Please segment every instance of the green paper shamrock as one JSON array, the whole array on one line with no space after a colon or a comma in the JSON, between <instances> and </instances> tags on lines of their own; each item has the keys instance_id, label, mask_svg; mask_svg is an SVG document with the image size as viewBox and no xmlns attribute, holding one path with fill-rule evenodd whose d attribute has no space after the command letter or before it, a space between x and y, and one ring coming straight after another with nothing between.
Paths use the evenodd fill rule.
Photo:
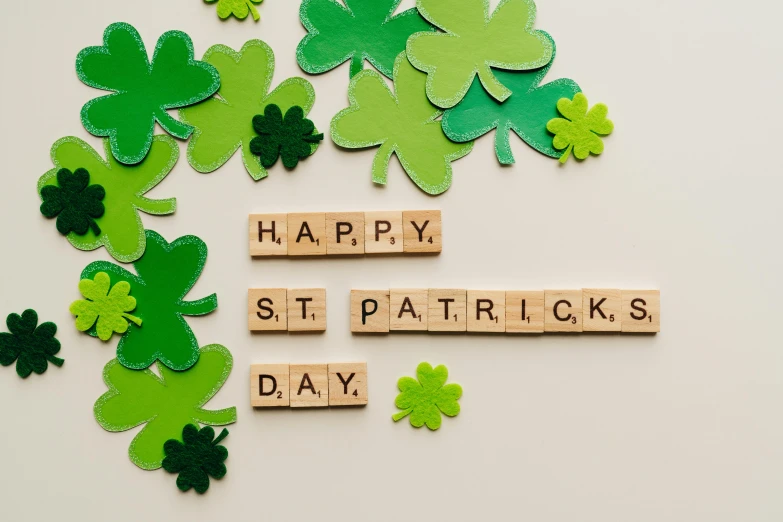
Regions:
<instances>
[{"instance_id":1,"label":"green paper shamrock","mask_svg":"<svg viewBox=\"0 0 783 522\"><path fill-rule=\"evenodd\" d=\"M227 472L224 462L228 456L227 448L218 444L230 433L224 428L216 439L214 429L208 426L201 429L192 424L186 424L182 431L182 442L173 438L164 443L164 452L166 456L162 462L162 468L171 473L179 473L176 483L178 488L183 491L187 491L192 487L200 494L206 492L209 487L209 476L220 480Z\"/></svg>"},{"instance_id":2,"label":"green paper shamrock","mask_svg":"<svg viewBox=\"0 0 783 522\"><path fill-rule=\"evenodd\" d=\"M422 16L445 32L413 34L407 42L407 56L416 68L428 73L426 92L431 102L440 107L447 108L455 106L464 96L476 75L490 95L503 102L512 93L494 75L491 68L518 70L534 69L549 63L552 53L551 41L540 31L532 30L536 12L534 0L502 0L493 13L489 15L489 0L417 0L417 6Z\"/></svg>"},{"instance_id":3,"label":"green paper shamrock","mask_svg":"<svg viewBox=\"0 0 783 522\"><path fill-rule=\"evenodd\" d=\"M84 279L79 282L79 290L86 300L78 300L73 302L70 307L70 312L77 316L75 324L78 331L86 331L90 329L97 323L97 335L101 340L106 341L115 333L123 334L128 330L129 321L141 327L142 320L127 313L134 310L136 306L136 299L128 295L131 289L130 284L126 281L120 281L111 288L109 275L104 272L98 272L93 279Z\"/></svg>"},{"instance_id":4,"label":"green paper shamrock","mask_svg":"<svg viewBox=\"0 0 783 522\"><path fill-rule=\"evenodd\" d=\"M285 167L291 169L296 167L300 158L305 158L313 152L312 144L323 140L323 133L314 134L315 126L311 120L304 118L304 113L301 107L295 106L289 108L284 117L278 105L270 104L265 107L263 115L255 115L252 121L255 132L259 135L251 140L250 149L253 154L259 156L262 165L267 169L272 166L280 155Z\"/></svg>"},{"instance_id":5,"label":"green paper shamrock","mask_svg":"<svg viewBox=\"0 0 783 522\"><path fill-rule=\"evenodd\" d=\"M363 69L363 59L367 60L384 75L391 78L395 60L399 53L405 50L406 41L412 33L436 30L423 19L414 7L393 16L401 0L344 0L346 7L334 0L303 0L300 9L300 20L309 33L297 46L297 59L301 68L312 75L328 71L350 59L349 73L352 78Z\"/></svg>"},{"instance_id":6,"label":"green paper shamrock","mask_svg":"<svg viewBox=\"0 0 783 522\"><path fill-rule=\"evenodd\" d=\"M269 104L277 105L284 112L294 106L301 106L305 115L313 107L315 94L311 84L305 79L297 77L286 79L270 93L268 93L275 67L274 55L270 47L259 39L246 42L238 53L226 46L218 45L211 47L205 54L203 60L213 65L221 75L221 86L218 95L199 104L180 110L180 119L196 128L189 145L187 154L190 165L199 172L206 173L214 171L227 162L237 149L241 148L245 168L254 180L260 180L269 174L249 148L251 140L256 137L252 123L254 116L262 113ZM315 141L310 145L312 154L319 144Z\"/></svg>"},{"instance_id":7,"label":"green paper shamrock","mask_svg":"<svg viewBox=\"0 0 783 522\"><path fill-rule=\"evenodd\" d=\"M62 168L75 172L82 168L87 170L94 181L105 189L103 204L105 208L103 216L93 218L101 231L97 234L91 229L82 237L71 231L67 236L68 241L79 250L92 250L105 246L112 257L122 262L132 262L143 255L146 243L143 226L138 210L155 215L172 214L176 208L176 199L155 200L144 197L145 193L154 187L167 176L178 159L179 149L174 140L167 136L156 136L153 140L150 152L142 163L129 167L117 162L110 153L108 140L103 140L107 161L85 142L75 137L64 137L53 144L50 155L55 166L38 180L38 191L43 201L47 186L56 186L58 182L57 175Z\"/></svg>"},{"instance_id":8,"label":"green paper shamrock","mask_svg":"<svg viewBox=\"0 0 783 522\"><path fill-rule=\"evenodd\" d=\"M253 4L260 4L263 0L204 0L208 3L213 3L217 1L217 14L221 19L225 19L232 15L239 19L244 20L248 15L250 13L256 22L260 19L258 12Z\"/></svg>"},{"instance_id":9,"label":"green paper shamrock","mask_svg":"<svg viewBox=\"0 0 783 522\"><path fill-rule=\"evenodd\" d=\"M194 60L193 47L189 35L179 31L168 31L159 38L151 62L137 29L126 23L114 23L104 31L103 46L85 48L78 54L76 62L77 75L82 82L94 88L116 92L92 100L83 106L81 113L82 123L90 134L110 137L111 151L117 160L126 164L135 164L143 159L151 148L156 120L167 133L182 139L188 138L193 129L170 116L165 110L194 104L212 95L221 84L217 70L209 64Z\"/></svg>"},{"instance_id":10,"label":"green paper shamrock","mask_svg":"<svg viewBox=\"0 0 783 522\"><path fill-rule=\"evenodd\" d=\"M39 325L37 313L32 308L24 311L21 315L12 313L7 316L6 323L9 333L4 332L0 333L0 365L9 366L15 361L17 374L22 378L26 378L33 372L40 374L44 373L48 367L49 362L59 367L63 365L64 360L53 355L60 351L60 342L54 337L58 326L51 322L46 322Z\"/></svg>"},{"instance_id":11,"label":"green paper shamrock","mask_svg":"<svg viewBox=\"0 0 783 522\"><path fill-rule=\"evenodd\" d=\"M109 390L96 401L94 408L95 417L100 426L111 432L125 431L146 423L129 445L129 455L132 462L144 470L159 469L164 459L164 443L170 439L179 438L183 425L200 423L216 426L230 424L236 421L236 407L219 410L206 410L202 407L216 394L230 374L233 362L230 352L223 346L215 344L201 348L198 362L187 372L174 371L159 363L157 369L160 377L151 370L132 370L122 366L115 358L104 367L103 378Z\"/></svg>"},{"instance_id":12,"label":"green paper shamrock","mask_svg":"<svg viewBox=\"0 0 783 522\"><path fill-rule=\"evenodd\" d=\"M553 147L559 150L566 149L560 158L560 163L565 163L573 148L574 156L581 160L587 158L590 153L597 155L602 153L604 148L603 141L599 136L609 135L613 130L613 122L606 118L608 111L607 106L600 103L595 105L588 111L588 99L580 92L573 97L573 101L566 98L560 99L557 103L557 109L565 118L553 118L547 124L547 129L554 134Z\"/></svg>"},{"instance_id":13,"label":"green paper shamrock","mask_svg":"<svg viewBox=\"0 0 783 522\"><path fill-rule=\"evenodd\" d=\"M396 422L410 414L410 421L411 425L418 428L426 424L430 430L437 430L442 424L441 412L448 416L453 417L460 413L460 407L457 401L462 396L462 387L457 384L445 384L448 377L448 369L442 365L433 368L429 363L423 362L417 366L417 380L410 377L403 377L398 380L398 387L401 392L395 400L395 405L402 410L391 417Z\"/></svg>"},{"instance_id":14,"label":"green paper shamrock","mask_svg":"<svg viewBox=\"0 0 783 522\"><path fill-rule=\"evenodd\" d=\"M547 122L557 115L555 105L560 98L566 97L570 98L581 89L572 79L559 79L544 85L540 84L553 63L555 55L555 45L549 34L542 32L550 40L552 47L552 60L544 68L531 71L496 71L495 75L503 84L509 86L514 93L504 102L500 103L488 94L481 86L480 81L475 79L467 93L460 103L445 112L442 119L442 126L445 134L453 141L462 142L474 140L495 128L495 149L498 160L503 164L513 164L514 160L509 143L509 135L512 130L531 147L544 154L556 158L563 154L551 146L551 135L547 131Z\"/></svg>"},{"instance_id":15,"label":"green paper shamrock","mask_svg":"<svg viewBox=\"0 0 783 522\"><path fill-rule=\"evenodd\" d=\"M372 181L379 184L386 184L388 165L392 152L396 154L407 174L423 191L433 195L441 194L450 187L452 178L451 162L464 156L471 151L474 143L460 144L452 142L444 135L438 118L442 113L428 101L424 92L425 75L411 66L404 53L400 53L394 68L394 94L390 90L381 75L373 71L363 71L351 79L348 91L350 106L337 114L331 122L331 138L339 146L350 148L380 146L372 165Z\"/></svg>"},{"instance_id":16,"label":"green paper shamrock","mask_svg":"<svg viewBox=\"0 0 783 522\"><path fill-rule=\"evenodd\" d=\"M183 236L169 243L155 231L147 230L147 248L145 255L133 264L138 276L117 265L103 261L93 262L82 271L81 279L92 279L102 272L107 273L111 280L127 283L139 303L134 313L143 323L143 328L130 328L121 338L117 347L117 359L123 366L133 369L145 369L157 360L173 370L186 370L196 363L198 356L198 342L183 315L194 316L208 314L217 308L217 298L215 294L193 301L184 301L186 296L201 274L207 257L207 247L201 239L195 236Z\"/></svg>"},{"instance_id":17,"label":"green paper shamrock","mask_svg":"<svg viewBox=\"0 0 783 522\"><path fill-rule=\"evenodd\" d=\"M103 187L97 184L89 185L89 172L81 167L74 172L64 168L58 170L56 175L58 186L45 186L41 191L41 198L43 202L40 207L41 214L49 218L57 217L56 228L63 236L73 232L78 235L85 235L90 228L96 236L102 232L94 219L103 216L105 209L102 201L106 195Z\"/></svg>"}]
</instances>

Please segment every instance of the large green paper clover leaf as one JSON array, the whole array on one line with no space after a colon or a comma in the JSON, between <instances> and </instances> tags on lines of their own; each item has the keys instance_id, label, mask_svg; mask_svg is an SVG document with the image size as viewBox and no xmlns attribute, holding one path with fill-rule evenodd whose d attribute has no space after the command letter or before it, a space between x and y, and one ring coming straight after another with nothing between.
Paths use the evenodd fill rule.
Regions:
<instances>
[{"instance_id":1,"label":"large green paper clover leaf","mask_svg":"<svg viewBox=\"0 0 783 522\"><path fill-rule=\"evenodd\" d=\"M352 79L349 86L349 107L338 113L331 122L331 138L339 146L350 148L380 146L372 165L372 181L379 184L386 184L388 165L392 152L396 154L410 178L424 191L433 195L441 194L450 187L452 178L451 162L464 156L472 150L473 143L459 144L450 141L443 132L438 118L442 113L428 101L424 92L425 74L411 66L404 53L400 53L394 68L394 81L395 93L391 92L381 75L373 71L363 71Z\"/></svg>"},{"instance_id":2,"label":"large green paper clover leaf","mask_svg":"<svg viewBox=\"0 0 783 522\"><path fill-rule=\"evenodd\" d=\"M207 426L200 429L192 424L187 424L182 431L182 441L171 439L164 444L164 452L166 456L162 462L162 468L171 473L179 473L176 482L178 488L183 491L187 491L192 487L198 493L203 493L207 491L210 483L209 476L219 479L226 475L227 470L224 462L228 456L228 450L219 444L229 433L225 427L216 439L213 427Z\"/></svg>"},{"instance_id":3,"label":"large green paper clover leaf","mask_svg":"<svg viewBox=\"0 0 783 522\"><path fill-rule=\"evenodd\" d=\"M396 422L409 415L411 425L417 428L426 425L431 430L436 430L442 425L441 413L452 417L457 415L460 411L458 400L462 394L462 387L457 384L445 384L448 377L448 369L442 365L433 368L429 363L423 362L417 366L417 380L410 377L403 377L398 380L398 386L400 393L395 400L395 404L401 411L393 415L392 419Z\"/></svg>"},{"instance_id":4,"label":"large green paper clover leaf","mask_svg":"<svg viewBox=\"0 0 783 522\"><path fill-rule=\"evenodd\" d=\"M198 104L180 111L180 119L196 128L189 145L187 155L189 163L197 172L208 173L220 168L241 147L245 168L254 180L260 180L269 174L249 148L251 140L256 137L252 122L255 115L262 114L267 105L275 104L284 112L294 106L300 106L306 115L314 105L315 93L311 84L305 79L297 77L286 79L270 93L268 93L275 67L274 55L270 47L261 40L250 40L237 52L224 45L216 45L206 51L203 60L217 68L221 77L221 86L217 96ZM317 147L318 143L312 143L311 148L313 153Z\"/></svg>"},{"instance_id":5,"label":"large green paper clover leaf","mask_svg":"<svg viewBox=\"0 0 783 522\"><path fill-rule=\"evenodd\" d=\"M221 19L225 19L232 15L241 20L245 19L250 13L254 20L258 21L260 17L257 10L253 4L260 4L263 0L203 0L208 3L213 3L217 1L217 14Z\"/></svg>"},{"instance_id":6,"label":"large green paper clover leaf","mask_svg":"<svg viewBox=\"0 0 783 522\"><path fill-rule=\"evenodd\" d=\"M613 122L606 118L608 111L607 106L600 103L595 105L588 111L588 99L580 92L575 95L572 101L564 97L557 102L557 109L566 118L554 118L548 122L547 129L554 134L553 145L558 150L566 149L560 159L561 164L566 162L573 148L574 156L581 160L587 158L591 153L597 155L602 153L604 148L603 142L600 136L610 135L614 128Z\"/></svg>"},{"instance_id":7,"label":"large green paper clover leaf","mask_svg":"<svg viewBox=\"0 0 783 522\"><path fill-rule=\"evenodd\" d=\"M117 359L124 366L134 369L148 368L156 359L173 370L186 370L196 363L199 354L197 341L183 315L195 316L210 313L217 308L217 298L215 294L193 301L184 301L186 296L201 274L207 257L207 247L201 239L195 236L183 236L170 243L154 231L147 231L147 249L145 255L133 264L138 276L117 265L103 261L93 262L85 268L81 275L81 279L95 278L99 272L106 272L113 282L126 281L130 286L131 294L138 300L134 314L143 321L143 327L129 329L122 337L117 347Z\"/></svg>"},{"instance_id":8,"label":"large green paper clover leaf","mask_svg":"<svg viewBox=\"0 0 783 522\"><path fill-rule=\"evenodd\" d=\"M55 356L60 350L60 342L54 337L58 327L53 322L45 322L38 325L38 316L35 310L29 309L20 314L12 313L7 316L6 323L9 332L0 332L0 364L7 367L16 361L16 372L21 378L26 378L32 373L41 374L45 372L49 362L59 367L63 365L64 360Z\"/></svg>"},{"instance_id":9,"label":"large green paper clover leaf","mask_svg":"<svg viewBox=\"0 0 783 522\"><path fill-rule=\"evenodd\" d=\"M297 46L297 59L301 68L310 74L319 74L332 69L351 59L349 73L352 78L363 69L363 59L367 60L384 75L391 78L396 57L404 50L408 37L413 33L436 30L419 15L415 7L393 16L401 0L344 0L346 7L334 0L303 0L300 9L300 20L309 33Z\"/></svg>"},{"instance_id":10,"label":"large green paper clover leaf","mask_svg":"<svg viewBox=\"0 0 783 522\"><path fill-rule=\"evenodd\" d=\"M102 202L105 208L103 215L94 219L99 226L100 233L96 235L92 229L82 236L73 231L66 236L73 246L81 250L94 250L104 245L112 257L122 262L132 262L143 255L146 243L143 224L137 210L154 215L172 214L176 208L176 199L155 200L144 197L145 193L154 187L169 174L179 156L179 149L175 141L169 137L160 135L154 137L149 153L143 162L132 166L121 164L111 154L108 140L104 140L106 161L91 147L79 138L65 137L54 143L51 150L51 157L55 166L38 180L38 191L43 201L43 187L57 185L57 172L63 168L73 171L83 168L89 171L91 180L105 189L105 196Z\"/></svg>"},{"instance_id":11,"label":"large green paper clover leaf","mask_svg":"<svg viewBox=\"0 0 783 522\"><path fill-rule=\"evenodd\" d=\"M448 108L455 106L464 96L476 75L485 89L500 102L512 94L494 75L491 67L503 69L518 70L534 69L549 63L552 53L551 41L540 31L532 30L536 12L534 0L502 0L493 13L489 15L489 0L417 0L417 6L421 15L446 33L416 33L407 42L407 54L413 66L428 73L426 88L430 101L439 107Z\"/></svg>"},{"instance_id":12,"label":"large green paper clover leaf","mask_svg":"<svg viewBox=\"0 0 783 522\"><path fill-rule=\"evenodd\" d=\"M201 348L199 359L195 366L186 372L173 371L161 364L156 365L160 378L149 369L139 371L126 368L115 359L104 367L103 378L109 390L96 401L94 411L97 422L107 431L116 432L128 430L142 424L146 424L129 445L130 460L142 469L149 470L160 468L164 457L164 444L170 439L179 438L184 425L200 423L216 426L230 424L236 421L236 407L219 410L206 410L202 407L216 394L230 374L233 362L230 352L221 345L213 344Z\"/></svg>"},{"instance_id":13,"label":"large green paper clover leaf","mask_svg":"<svg viewBox=\"0 0 783 522\"><path fill-rule=\"evenodd\" d=\"M112 153L117 160L126 164L138 164L147 154L151 146L156 120L168 134L182 139L188 138L193 129L170 116L166 109L179 108L196 103L212 95L220 86L218 71L209 64L194 60L192 41L188 35L179 31L168 31L159 38L151 62L137 29L125 23L114 23L104 31L104 46L84 48L77 56L76 67L79 79L89 86L115 93L93 99L83 106L81 113L82 123L90 134L110 138Z\"/></svg>"},{"instance_id":14,"label":"large green paper clover leaf","mask_svg":"<svg viewBox=\"0 0 783 522\"><path fill-rule=\"evenodd\" d=\"M129 321L141 327L142 320L128 313L136 308L136 299L129 295L131 288L127 281L119 281L112 287L109 275L104 272L98 272L93 279L84 279L79 282L79 290L86 299L74 301L69 308L70 312L77 316L75 323L78 331L89 331L95 324L97 336L105 342L115 333L124 334L128 329Z\"/></svg>"}]
</instances>

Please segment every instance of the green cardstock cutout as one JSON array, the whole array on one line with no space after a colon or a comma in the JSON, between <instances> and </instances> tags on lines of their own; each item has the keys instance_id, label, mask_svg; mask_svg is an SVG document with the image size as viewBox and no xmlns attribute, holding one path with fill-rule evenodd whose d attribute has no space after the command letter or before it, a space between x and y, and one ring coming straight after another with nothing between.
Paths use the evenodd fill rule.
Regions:
<instances>
[{"instance_id":1,"label":"green cardstock cutout","mask_svg":"<svg viewBox=\"0 0 783 522\"><path fill-rule=\"evenodd\" d=\"M44 322L38 326L38 316L35 310L29 309L20 314L12 313L7 316L6 323L9 332L0 332L0 364L7 367L16 361L16 373L23 378L27 378L31 373L42 374L47 370L49 362L59 367L63 365L64 360L53 355L60 351L60 342L54 337L58 328L53 322Z\"/></svg>"},{"instance_id":2,"label":"green cardstock cutout","mask_svg":"<svg viewBox=\"0 0 783 522\"><path fill-rule=\"evenodd\" d=\"M37 189L40 195L44 187L57 185L56 172L64 168L74 172L80 168L86 169L90 174L91 182L102 186L105 190L104 205L106 210L102 216L95 218L100 230L98 236L91 229L81 236L72 231L66 237L73 246L81 250L92 250L105 246L111 256L121 262L133 262L144 254L146 242L143 225L137 210L154 215L172 214L176 208L176 199L155 200L144 197L145 193L153 188L168 175L178 159L179 149L175 141L166 135L154 136L149 153L143 162L132 166L121 164L112 157L108 140L104 140L106 161L91 147L79 138L65 136L53 144L51 151L51 157L55 167L39 178Z\"/></svg>"},{"instance_id":3,"label":"green cardstock cutout","mask_svg":"<svg viewBox=\"0 0 783 522\"><path fill-rule=\"evenodd\" d=\"M198 342L183 315L194 316L203 315L214 311L217 306L216 293L194 301L184 301L186 296L201 274L207 257L207 247L201 239L195 236L183 236L170 243L154 231L147 230L147 249L143 257L133 263L138 276L117 265L103 261L93 262L85 268L80 279L93 279L101 272L107 273L114 284L125 280L130 286L130 293L138 300L134 315L144 322L142 328L130 328L121 338L117 348L117 359L122 365L132 369L144 369L157 360L173 370L186 370L196 363L198 356Z\"/></svg>"},{"instance_id":4,"label":"green cardstock cutout","mask_svg":"<svg viewBox=\"0 0 783 522\"><path fill-rule=\"evenodd\" d=\"M380 74L369 70L363 71L351 80L348 93L350 106L337 114L331 122L331 138L339 146L350 148L381 146L372 164L372 181L384 185L387 179L388 165L391 156L394 152L411 179L424 191L433 195L441 194L450 187L452 179L451 162L464 156L472 150L473 143L457 144L449 140L442 131L439 117L442 113L427 100L424 90L426 75L411 66L404 53L400 53L394 68L394 81L395 93L391 92Z\"/></svg>"},{"instance_id":5,"label":"green cardstock cutout","mask_svg":"<svg viewBox=\"0 0 783 522\"><path fill-rule=\"evenodd\" d=\"M134 310L136 306L136 299L128 295L131 289L130 284L126 281L119 281L112 287L109 275L104 272L98 272L93 279L84 279L79 282L80 293L87 299L74 301L69 309L72 314L77 316L76 321L76 328L80 331L89 331L95 324L98 337L104 341L110 339L113 333L124 334L128 329L129 321L141 327L142 320L128 313Z\"/></svg>"},{"instance_id":6,"label":"green cardstock cutout","mask_svg":"<svg viewBox=\"0 0 783 522\"><path fill-rule=\"evenodd\" d=\"M205 493L209 487L209 476L219 479L226 475L227 470L224 462L228 456L228 450L219 444L229 433L227 429L223 429L216 439L213 427L206 426L200 430L194 424L187 424L182 430L182 441L171 439L164 444L164 452L166 456L162 462L162 468L171 473L179 473L176 483L178 488L183 491L188 491L191 487L198 493Z\"/></svg>"},{"instance_id":7,"label":"green cardstock cutout","mask_svg":"<svg viewBox=\"0 0 783 522\"><path fill-rule=\"evenodd\" d=\"M527 71L495 71L496 77L513 91L512 95L502 103L490 96L482 87L479 80L475 79L467 93L459 104L445 112L442 119L442 127L449 139L458 142L466 142L477 138L496 128L495 148L498 161L503 164L513 164L514 160L509 143L509 134L512 130L531 147L550 157L559 158L563 153L552 147L552 136L547 130L547 122L558 116L556 105L560 98L572 98L581 88L571 79L559 79L544 85L539 85L552 65L555 55L555 44L549 35L542 31L549 38L552 45L552 61L542 69Z\"/></svg>"},{"instance_id":8,"label":"green cardstock cutout","mask_svg":"<svg viewBox=\"0 0 783 522\"><path fill-rule=\"evenodd\" d=\"M179 31L170 31L163 34L158 41L151 62L137 30L127 23L114 23L105 30L103 46L85 48L78 54L76 62L77 75L82 82L97 89L116 92L91 100L82 107L81 117L84 128L93 135L110 138L112 153L117 160L126 164L138 164L147 154L152 143L156 120L167 133L182 139L188 138L193 129L170 116L165 110L194 104L211 96L220 86L218 71L209 64L194 60L192 41L188 35Z\"/></svg>"},{"instance_id":9,"label":"green cardstock cutout","mask_svg":"<svg viewBox=\"0 0 783 522\"><path fill-rule=\"evenodd\" d=\"M221 19L225 19L232 15L237 18L243 20L251 13L253 18L257 22L260 18L258 12L253 4L260 4L263 0L203 0L208 3L213 3L217 1L217 14Z\"/></svg>"},{"instance_id":10,"label":"green cardstock cutout","mask_svg":"<svg viewBox=\"0 0 783 522\"><path fill-rule=\"evenodd\" d=\"M407 44L407 55L412 64L418 69L428 73L426 88L430 101L439 107L450 108L459 103L477 75L483 86L496 100L503 101L512 93L494 75L491 67L503 69L518 70L534 69L545 65L551 60L552 48L549 39L540 31L532 30L537 8L532 0L502 0L490 17L488 0L417 0L417 6L422 16L446 33L420 33L412 35Z\"/></svg>"},{"instance_id":11,"label":"green cardstock cutout","mask_svg":"<svg viewBox=\"0 0 783 522\"><path fill-rule=\"evenodd\" d=\"M351 60L349 73L352 78L363 69L363 60L367 60L384 75L391 78L396 57L405 49L406 41L411 34L423 31L436 31L419 14L415 8L393 15L401 0L344 0L346 7L334 0L303 0L300 9L300 20L309 33L297 46L297 61L303 70L312 74L321 74Z\"/></svg>"},{"instance_id":12,"label":"green cardstock cutout","mask_svg":"<svg viewBox=\"0 0 783 522\"><path fill-rule=\"evenodd\" d=\"M260 180L269 174L250 150L250 141L257 136L253 128L252 121L255 115L263 114L266 105L275 104L285 113L291 106L301 106L306 115L311 109L315 100L315 93L312 86L307 80L297 77L287 79L268 94L275 66L274 55L270 47L260 39L246 42L238 53L225 45L212 46L205 54L203 60L212 65L219 71L222 81L218 96L180 111L180 119L196 128L189 145L187 155L189 164L198 172L209 173L219 168L241 147L244 164L248 172L254 180ZM312 154L319 144L312 143Z\"/></svg>"},{"instance_id":13,"label":"green cardstock cutout","mask_svg":"<svg viewBox=\"0 0 783 522\"><path fill-rule=\"evenodd\" d=\"M560 159L560 163L565 163L573 148L574 156L581 161L591 154L600 155L604 148L603 142L600 136L610 135L614 128L613 122L606 118L608 111L607 106L600 103L595 105L588 111L588 99L580 92L574 96L573 101L566 98L560 99L557 103L557 110L566 118L554 118L548 122L547 129L554 134L553 145L558 150L566 149Z\"/></svg>"},{"instance_id":14,"label":"green cardstock cutout","mask_svg":"<svg viewBox=\"0 0 783 522\"><path fill-rule=\"evenodd\" d=\"M109 390L96 401L93 414L101 427L110 432L126 431L142 424L146 424L129 445L129 455L132 462L142 469L153 470L161 467L164 456L164 444L170 439L179 438L184 425L198 423L216 426L231 424L237 420L236 407L219 410L206 410L202 407L213 397L222 386L231 372L233 359L229 351L221 345L213 344L201 348L197 364L187 372L173 371L161 364L157 366L160 378L149 369L139 371L125 368L115 358L104 367L103 378Z\"/></svg>"},{"instance_id":15,"label":"green cardstock cutout","mask_svg":"<svg viewBox=\"0 0 783 522\"><path fill-rule=\"evenodd\" d=\"M417 380L410 377L403 377L398 380L398 388L401 392L395 400L395 404L401 411L393 415L393 421L398 421L410 415L410 424L418 428L425 425L431 430L437 430L441 425L442 420L441 413L451 417L458 415L460 411L458 400L462 395L462 387L457 384L445 384L448 378L448 369L442 365L433 368L429 363L423 362L417 366Z\"/></svg>"}]
</instances>

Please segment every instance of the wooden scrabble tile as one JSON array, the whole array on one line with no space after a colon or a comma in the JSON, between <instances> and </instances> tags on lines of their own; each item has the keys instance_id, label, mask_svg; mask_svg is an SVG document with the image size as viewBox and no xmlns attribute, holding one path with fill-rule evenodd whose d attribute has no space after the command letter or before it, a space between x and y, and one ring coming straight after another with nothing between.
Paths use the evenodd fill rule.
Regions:
<instances>
[{"instance_id":1,"label":"wooden scrabble tile","mask_svg":"<svg viewBox=\"0 0 783 522\"><path fill-rule=\"evenodd\" d=\"M288 255L287 236L287 214L249 214L249 250L251 256L283 256Z\"/></svg>"},{"instance_id":2,"label":"wooden scrabble tile","mask_svg":"<svg viewBox=\"0 0 783 522\"><path fill-rule=\"evenodd\" d=\"M426 331L428 326L428 289L390 289L390 321L389 326L391 331Z\"/></svg>"},{"instance_id":3,"label":"wooden scrabble tile","mask_svg":"<svg viewBox=\"0 0 783 522\"><path fill-rule=\"evenodd\" d=\"M588 332L617 332L621 331L622 319L622 299L620 290L612 289L583 289L583 303L582 307L583 313L583 331Z\"/></svg>"},{"instance_id":4,"label":"wooden scrabble tile","mask_svg":"<svg viewBox=\"0 0 783 522\"><path fill-rule=\"evenodd\" d=\"M544 291L506 291L506 333L544 333Z\"/></svg>"},{"instance_id":5,"label":"wooden scrabble tile","mask_svg":"<svg viewBox=\"0 0 783 522\"><path fill-rule=\"evenodd\" d=\"M325 225L325 213L288 213L288 255L293 256L302 256L325 255L327 251L327 245Z\"/></svg>"},{"instance_id":6,"label":"wooden scrabble tile","mask_svg":"<svg viewBox=\"0 0 783 522\"><path fill-rule=\"evenodd\" d=\"M442 289L429 289L428 294L428 331L443 332L465 332L467 323L466 290Z\"/></svg>"},{"instance_id":7,"label":"wooden scrabble tile","mask_svg":"<svg viewBox=\"0 0 783 522\"><path fill-rule=\"evenodd\" d=\"M404 253L440 253L442 249L442 231L441 210L425 210L421 211L403 211Z\"/></svg>"},{"instance_id":8,"label":"wooden scrabble tile","mask_svg":"<svg viewBox=\"0 0 783 522\"><path fill-rule=\"evenodd\" d=\"M327 364L290 364L290 405L292 408L303 407L327 407L329 403L328 369Z\"/></svg>"},{"instance_id":9,"label":"wooden scrabble tile","mask_svg":"<svg viewBox=\"0 0 783 522\"><path fill-rule=\"evenodd\" d=\"M655 333L660 332L660 290L622 290L622 332L647 333Z\"/></svg>"},{"instance_id":10,"label":"wooden scrabble tile","mask_svg":"<svg viewBox=\"0 0 783 522\"><path fill-rule=\"evenodd\" d=\"M250 397L251 406L256 407L288 407L290 403L289 400L289 364L253 364L250 370L250 388L251 392Z\"/></svg>"},{"instance_id":11,"label":"wooden scrabble tile","mask_svg":"<svg viewBox=\"0 0 783 522\"><path fill-rule=\"evenodd\" d=\"M390 292L387 290L351 290L350 298L351 316L351 331L355 333L388 333L390 319L389 308Z\"/></svg>"},{"instance_id":12,"label":"wooden scrabble tile","mask_svg":"<svg viewBox=\"0 0 783 522\"><path fill-rule=\"evenodd\" d=\"M505 291L491 291L467 290L467 332L500 333L505 332Z\"/></svg>"},{"instance_id":13,"label":"wooden scrabble tile","mask_svg":"<svg viewBox=\"0 0 783 522\"><path fill-rule=\"evenodd\" d=\"M582 303L582 290L545 290L545 332L583 332Z\"/></svg>"},{"instance_id":14,"label":"wooden scrabble tile","mask_svg":"<svg viewBox=\"0 0 783 522\"><path fill-rule=\"evenodd\" d=\"M364 213L362 212L325 213L327 245L327 255L359 255L364 254L365 250Z\"/></svg>"},{"instance_id":15,"label":"wooden scrabble tile","mask_svg":"<svg viewBox=\"0 0 783 522\"><path fill-rule=\"evenodd\" d=\"M392 253L399 253L403 252L404 244L402 222L402 211L378 211L376 212L365 212L365 253L369 254Z\"/></svg>"},{"instance_id":16,"label":"wooden scrabble tile","mask_svg":"<svg viewBox=\"0 0 783 522\"><path fill-rule=\"evenodd\" d=\"M287 330L287 302L286 300L287 290L278 288L276 289L248 289L248 326L250 331L283 331Z\"/></svg>"},{"instance_id":17,"label":"wooden scrabble tile","mask_svg":"<svg viewBox=\"0 0 783 522\"><path fill-rule=\"evenodd\" d=\"M326 331L326 289L287 289L288 330L293 332L314 331Z\"/></svg>"},{"instance_id":18,"label":"wooden scrabble tile","mask_svg":"<svg viewBox=\"0 0 783 522\"><path fill-rule=\"evenodd\" d=\"M367 367L366 363L329 363L328 368L329 394L329 406L365 406L368 402L367 379Z\"/></svg>"}]
</instances>

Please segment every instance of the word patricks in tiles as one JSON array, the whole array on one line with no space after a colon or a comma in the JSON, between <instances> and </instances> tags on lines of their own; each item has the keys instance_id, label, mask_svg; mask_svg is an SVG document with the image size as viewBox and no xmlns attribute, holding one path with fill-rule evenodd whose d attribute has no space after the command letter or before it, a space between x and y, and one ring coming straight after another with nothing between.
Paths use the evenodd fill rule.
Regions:
<instances>
[{"instance_id":1,"label":"word patricks in tiles","mask_svg":"<svg viewBox=\"0 0 783 522\"><path fill-rule=\"evenodd\" d=\"M367 365L363 361L349 363L305 364L252 364L250 370L250 401L252 407L292 407L363 406L368 403L367 374Z\"/></svg>"},{"instance_id":2,"label":"word patricks in tiles","mask_svg":"<svg viewBox=\"0 0 783 522\"><path fill-rule=\"evenodd\" d=\"M302 332L322 332L326 330L326 289L289 289L279 288L273 289L251 288L248 292L248 327L250 331L261 332L279 331Z\"/></svg>"}]
</instances>

